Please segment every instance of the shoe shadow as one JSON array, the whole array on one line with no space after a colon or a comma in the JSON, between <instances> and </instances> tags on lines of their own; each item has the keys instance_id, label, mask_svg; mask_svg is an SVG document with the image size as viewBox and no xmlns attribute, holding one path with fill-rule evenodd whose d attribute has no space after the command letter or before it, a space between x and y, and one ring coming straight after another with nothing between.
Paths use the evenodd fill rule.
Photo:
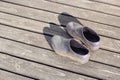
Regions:
<instances>
[{"instance_id":1,"label":"shoe shadow","mask_svg":"<svg viewBox=\"0 0 120 80\"><path fill-rule=\"evenodd\" d=\"M65 12L61 13L58 17L58 19L61 25L64 26L64 29L68 23L71 22L75 22L79 24L83 25L76 17L69 14ZM80 42L83 44L85 43ZM68 35L70 36L69 33Z\"/></svg>"},{"instance_id":2,"label":"shoe shadow","mask_svg":"<svg viewBox=\"0 0 120 80\"><path fill-rule=\"evenodd\" d=\"M58 17L58 19L61 25L65 27L66 27L67 24L72 21L73 22L74 22L78 23L82 25L82 23L78 20L77 19L77 18L65 12L61 13Z\"/></svg>"},{"instance_id":3,"label":"shoe shadow","mask_svg":"<svg viewBox=\"0 0 120 80\"><path fill-rule=\"evenodd\" d=\"M51 39L54 35L58 35L66 38L70 38L70 37L66 32L63 27L60 26L54 23L49 23L50 26L48 26L44 27L43 32L45 38L50 46L51 48Z\"/></svg>"},{"instance_id":4,"label":"shoe shadow","mask_svg":"<svg viewBox=\"0 0 120 80\"><path fill-rule=\"evenodd\" d=\"M75 22L79 23L80 24L82 23L79 21L73 16L65 12L61 13L58 17L58 21L59 20L61 26L60 26L56 24L51 22L50 24L49 22L50 26L48 26L44 27L43 32L45 36L45 38L50 46L51 48L51 39L54 35L58 35L66 38L71 38L71 36L66 32L65 28L68 23L72 21Z\"/></svg>"}]
</instances>

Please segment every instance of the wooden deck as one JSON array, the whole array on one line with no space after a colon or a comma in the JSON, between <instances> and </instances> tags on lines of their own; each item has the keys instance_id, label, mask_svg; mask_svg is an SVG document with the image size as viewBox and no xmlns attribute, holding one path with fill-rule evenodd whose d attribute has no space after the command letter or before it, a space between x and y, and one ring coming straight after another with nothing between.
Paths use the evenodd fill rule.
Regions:
<instances>
[{"instance_id":1,"label":"wooden deck","mask_svg":"<svg viewBox=\"0 0 120 80\"><path fill-rule=\"evenodd\" d=\"M120 1L118 0L62 0L0 0L0 80L120 80ZM60 36L68 37L67 33L64 30L65 25L70 21L73 21L84 24L84 25L88 26L97 31L101 38L101 48L97 51L91 54L91 56L90 60L87 64L81 65L78 63L68 59L60 56L54 53L54 52L50 46L50 40L53 35L62 35Z\"/></svg>"}]
</instances>

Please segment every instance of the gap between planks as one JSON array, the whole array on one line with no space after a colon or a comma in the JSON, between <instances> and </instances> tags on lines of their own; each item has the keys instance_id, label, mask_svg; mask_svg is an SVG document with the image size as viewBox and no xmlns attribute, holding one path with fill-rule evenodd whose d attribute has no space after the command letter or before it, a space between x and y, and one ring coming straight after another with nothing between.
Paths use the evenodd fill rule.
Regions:
<instances>
[{"instance_id":1,"label":"gap between planks","mask_svg":"<svg viewBox=\"0 0 120 80\"><path fill-rule=\"evenodd\" d=\"M109 5L112 6L120 7L120 5L119 1L118 1L112 0L114 1L110 0L112 1L108 0L111 2L107 2L104 0L99 1L97 0L88 0L91 1L96 2Z\"/></svg>"},{"instance_id":2,"label":"gap between planks","mask_svg":"<svg viewBox=\"0 0 120 80\"><path fill-rule=\"evenodd\" d=\"M62 24L55 18L58 17L61 15L61 17L64 17L63 22L65 22L70 19L73 19L69 17L71 16L65 16L64 14L60 15L62 14L55 14L42 11L39 11L37 10L24 7L17 6L13 5L7 4L4 4L4 8L6 5L8 5L12 7L8 10L7 10L3 8L0 9L2 10L1 13L3 13L8 14L21 17L37 21L46 22L44 23L49 23L50 19L51 20L56 23L58 24L65 25L67 24L63 23ZM94 29L101 35L105 37L111 38L113 39L120 40L120 37L118 28L113 28L109 26L107 26L100 24L95 23L82 20L78 19L78 20L76 19L77 22L81 22L87 24L84 26L89 26ZM16 10L20 10L20 12L17 13L11 10L10 9L12 8ZM21 8L24 12L21 13L21 12ZM1 7L3 5L2 3ZM74 18L73 22L75 20ZM2 12L5 11L7 12ZM11 13L8 13L9 12Z\"/></svg>"},{"instance_id":3,"label":"gap between planks","mask_svg":"<svg viewBox=\"0 0 120 80\"><path fill-rule=\"evenodd\" d=\"M10 71L3 69L0 68L0 80L36 80L38 79L33 78L32 79L24 76L19 75Z\"/></svg>"},{"instance_id":4,"label":"gap between planks","mask_svg":"<svg viewBox=\"0 0 120 80\"><path fill-rule=\"evenodd\" d=\"M34 2L30 2L30 0L28 1L26 0L26 2L24 1L25 2L22 1L12 0L9 2L9 0L7 1L8 0L3 0L9 3L19 5L26 7L32 8L40 10L49 11L47 12L57 13L58 14L62 12L60 11L65 12L71 12L69 13L76 16L76 18L77 18L85 20L92 22L96 22L95 23L111 26L120 28L118 27L120 27L119 24L119 20L118 19L120 18L116 17L107 15L93 12L91 11L92 12L82 9L73 8L68 6L63 6L59 4L51 3L47 1L42 0L42 3L40 0L40 2L37 0L33 3ZM89 17L86 18L86 17L85 13L86 14L89 13ZM56 7L54 6L59 6L59 8L58 9L54 8L51 7ZM34 4L34 6L29 4L28 3ZM79 15L81 14L83 16L80 17ZM51 6L49 7L45 5L47 5ZM114 18L114 22L112 21ZM104 16L104 18L100 18L103 17ZM104 20L107 19L108 18L108 20ZM79 12L80 12L82 13L78 13Z\"/></svg>"},{"instance_id":5,"label":"gap between planks","mask_svg":"<svg viewBox=\"0 0 120 80\"><path fill-rule=\"evenodd\" d=\"M47 42L46 40L45 42L44 35L42 34L46 33L44 34L48 34L52 36L53 35L57 33L59 35L66 37L68 36L64 31L60 32L59 31L53 32L55 31L54 29L50 31L50 29L46 28L46 31L42 33L37 33L37 34L30 31L28 33L28 29L27 31L18 29L15 28L15 30L13 26L12 29L9 25L8 27L6 26L0 25L1 26L0 29L0 36L3 36L4 39L4 37L9 38L14 40L14 38L16 42L16 40L24 43L29 44L33 46L38 47L45 49L52 50ZM116 57L120 55L120 54L116 54L112 52L107 53L109 51L102 50L99 52L100 51L96 52L99 54L95 56L94 55L93 60L95 57L95 61L96 60L100 61L98 60L105 62L107 65L108 63L113 65L114 64L120 66L118 63L114 63L115 59L117 62L117 58L119 61L119 57ZM30 37L31 37L34 36L34 39L30 39ZM102 55L99 53L104 53L103 55L105 56L101 56ZM39 46L39 43L43 43L41 44ZM110 56L107 58L108 54ZM20 35L20 34L24 34L25 35ZM96 56L100 56L102 57L98 57ZM57 27L54 25L53 25L53 26ZM18 38L19 35L19 40ZM103 60L106 59L105 61ZM50 37L49 35L48 37ZM105 54L106 52L107 54ZM104 52L101 52L102 51Z\"/></svg>"},{"instance_id":6,"label":"gap between planks","mask_svg":"<svg viewBox=\"0 0 120 80\"><path fill-rule=\"evenodd\" d=\"M4 68L3 70L14 73L21 75L31 76L31 78L33 77L37 77L32 79L37 80L48 80L52 79L52 80L54 79L59 80L63 79L61 80L68 80L72 79L79 80L95 80L100 78L93 77L91 76L87 77L87 75L83 75L79 73L75 73L71 71L60 68L55 67L47 64L42 63L28 59L23 58L12 55L8 53L0 52L0 61L2 61L0 65L0 68Z\"/></svg>"},{"instance_id":7,"label":"gap between planks","mask_svg":"<svg viewBox=\"0 0 120 80\"><path fill-rule=\"evenodd\" d=\"M37 29L35 29L35 31L37 30L38 31L42 33L43 33L43 30L45 26L42 25L43 24L45 23L40 22L42 23L38 22L34 21L34 23L32 20L26 19L19 17L6 14L0 13L1 14L0 17L1 17L0 22L2 22L2 23L14 26L25 29L34 30L33 25L35 28L39 28ZM101 36L102 40L100 41L102 41L102 45L101 48L105 49L119 53L120 51L119 52L120 41L118 40L116 40L104 37ZM59 32L60 29L60 27L58 31L57 29L59 28L56 26L56 28L55 32L56 30ZM40 25L42 26L40 27L39 27ZM31 28L30 27L31 25Z\"/></svg>"},{"instance_id":8,"label":"gap between planks","mask_svg":"<svg viewBox=\"0 0 120 80\"><path fill-rule=\"evenodd\" d=\"M115 79L119 78L118 74L119 69L112 67L106 65L106 66L102 64L97 64L99 63L89 61L88 63L83 65L79 65L79 63L76 63L70 60L68 60L65 58L55 55L54 52L49 51L42 49L38 48L40 49L35 48L31 46L31 47L27 45L18 43L19 42L15 42L3 39L3 40L2 42L0 38L1 43L0 44L4 46L2 46L2 51L9 53L12 55L14 55L18 56L32 60L39 62L42 62L46 64L46 63L52 65L67 69L68 70L72 70L74 73L74 71L77 72L75 71L79 72L78 71L82 74L85 75L85 74L89 76L94 76L95 78L95 76L99 78L106 79ZM96 74L96 72L99 72L99 74ZM32 52L30 51L29 53L29 50L32 50ZM24 54L21 53L25 52L24 53ZM105 75L102 74L106 73L105 74ZM70 66L73 65L75 66ZM99 71L100 68L100 73ZM106 70L105 72L103 71ZM5 44L7 45L4 45ZM95 65L97 66L94 66Z\"/></svg>"},{"instance_id":9,"label":"gap between planks","mask_svg":"<svg viewBox=\"0 0 120 80\"><path fill-rule=\"evenodd\" d=\"M44 0L47 1L52 2L58 4L66 5L72 7L83 9L96 12L109 15L113 16L120 17L119 11L120 12L118 7L113 7L103 4L95 2L92 2L88 0L84 1L80 0L73 1L65 0L66 1L62 0Z\"/></svg>"}]
</instances>

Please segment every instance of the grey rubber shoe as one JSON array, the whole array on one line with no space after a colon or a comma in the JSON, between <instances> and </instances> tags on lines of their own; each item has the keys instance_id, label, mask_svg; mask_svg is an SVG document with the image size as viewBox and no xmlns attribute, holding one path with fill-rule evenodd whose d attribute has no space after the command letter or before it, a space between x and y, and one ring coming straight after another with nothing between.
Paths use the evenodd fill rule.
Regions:
<instances>
[{"instance_id":1,"label":"grey rubber shoe","mask_svg":"<svg viewBox=\"0 0 120 80\"><path fill-rule=\"evenodd\" d=\"M63 37L56 35L51 39L51 44L55 52L60 55L66 57L75 61L77 61L81 63L82 64L87 63L90 57L90 54L88 49L82 45L81 46L80 42L75 39L71 38L73 39L67 39Z\"/></svg>"},{"instance_id":2,"label":"grey rubber shoe","mask_svg":"<svg viewBox=\"0 0 120 80\"><path fill-rule=\"evenodd\" d=\"M74 38L75 38L83 42L89 49L93 51L94 50L95 50L99 49L100 45L100 38L98 34L93 30L88 27L86 27L75 22L69 22L66 27L67 32Z\"/></svg>"}]
</instances>

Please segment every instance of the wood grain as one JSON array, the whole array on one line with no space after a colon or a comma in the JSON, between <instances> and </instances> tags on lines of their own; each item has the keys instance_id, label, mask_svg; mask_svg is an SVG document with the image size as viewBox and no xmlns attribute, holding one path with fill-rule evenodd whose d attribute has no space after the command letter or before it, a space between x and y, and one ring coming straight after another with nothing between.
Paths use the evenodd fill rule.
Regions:
<instances>
[{"instance_id":1,"label":"wood grain","mask_svg":"<svg viewBox=\"0 0 120 80\"><path fill-rule=\"evenodd\" d=\"M49 22L53 22L53 23L59 24L59 25L66 25L66 24L68 21L75 21L75 22L80 22L83 23L85 26L88 26L95 30L95 31L98 32L100 35L103 35L108 37L111 37L116 39L120 39L120 31L119 31L120 29L119 28L111 27L112 26L102 25L102 24L98 24L98 23L90 22L85 20L77 19L76 18L72 18L73 17L65 16L60 14L49 13L51 12L41 11L41 10L31 9L31 8L27 8L28 7L18 6L18 5L13 5L13 4L10 4L3 2L0 3L0 11L3 11L8 13L15 14L15 15L19 15L20 16L26 17L30 19L33 19L38 21L44 21L44 22L48 22L49 23ZM11 20L13 18L9 17L9 15L8 16L4 14L1 14L1 16L0 17L3 18L3 20L8 20L8 21ZM7 24L7 21L6 22L5 24ZM7 16L7 17L4 17L4 16ZM15 22L12 20L12 22ZM8 19L7 17L9 17ZM22 21L19 22L19 23ZM11 18L9 19L9 18ZM60 22L60 21L62 21ZM7 19L6 18L7 18ZM2 20L1 20L2 21ZM23 21L24 22L24 21ZM14 23L15 24L15 23ZM18 24L18 23L17 24ZM30 25L31 26L31 25Z\"/></svg>"},{"instance_id":2,"label":"wood grain","mask_svg":"<svg viewBox=\"0 0 120 80\"><path fill-rule=\"evenodd\" d=\"M46 11L55 13L59 13L66 12L77 17L85 19L89 21L100 23L113 26L116 27L120 27L119 24L120 26L119 20L120 22L120 18L118 17L108 15L95 12L82 9L80 9L64 5L64 6L60 4L53 3L43 0L37 0L33 2L32 0L24 0L26 1L18 0L5 0L3 1L7 1L20 4L25 5L36 8ZM57 6L58 6L58 8L54 8ZM114 19L114 23L113 21Z\"/></svg>"},{"instance_id":3,"label":"wood grain","mask_svg":"<svg viewBox=\"0 0 120 80\"><path fill-rule=\"evenodd\" d=\"M1 70L0 71L0 80L35 80L33 79L32 79L21 76L8 72Z\"/></svg>"},{"instance_id":4,"label":"wood grain","mask_svg":"<svg viewBox=\"0 0 120 80\"><path fill-rule=\"evenodd\" d=\"M120 3L119 0L108 0L110 1L106 0L89 0L92 1L97 2L109 5L114 6L120 7Z\"/></svg>"},{"instance_id":5,"label":"wood grain","mask_svg":"<svg viewBox=\"0 0 120 80\"><path fill-rule=\"evenodd\" d=\"M75 72L82 74L83 74L95 77L102 79L115 80L119 80L120 76L119 77L120 73L120 69L118 68L113 67L98 63L90 61L86 64L82 65L81 64L60 56L55 54L53 51L47 50L40 48L38 48L24 44L23 44L16 42L0 38L0 45L3 45L0 47L0 51L11 54L12 55L18 56L24 58L28 59L42 63L58 67L60 68L69 70ZM42 76L37 76L41 73L38 74L37 72L39 69L35 67L31 69L31 68L25 69L28 67L22 66L24 70L16 70L19 72L23 71L25 72L20 74L28 75L28 76L33 75L35 75L31 77L35 77L37 78ZM2 66L2 63L7 62L7 65L6 65L1 68L6 68L8 64L13 64L8 62L9 61L11 61L12 58L9 58L9 60L2 60L4 59L0 58L1 64L0 66ZM25 62L26 66L32 67L32 65L28 64L30 62ZM12 67L14 66L7 68L13 70L11 71L16 71L14 67ZM16 59L13 61L19 62L17 63L22 62L20 61L22 60L18 61ZM28 73L27 71L28 69L31 70L33 71ZM54 70L52 71L58 71L56 70L52 69ZM47 76L45 71L45 74L43 74ZM43 70L45 68L44 66ZM100 53L103 54L105 53ZM48 70L47 73L49 72ZM69 75L70 76L73 74ZM41 42L40 44L42 44ZM33 62L32 64L34 64ZM34 70L34 74L33 72ZM29 74L31 74L29 75L28 74Z\"/></svg>"},{"instance_id":6,"label":"wood grain","mask_svg":"<svg viewBox=\"0 0 120 80\"><path fill-rule=\"evenodd\" d=\"M68 80L72 79L73 80L73 79L78 80L93 80L95 79L91 78L75 74L60 70L54 68L39 64L27 61L13 57L3 54L0 54L0 64L1 62L0 67L2 68L13 71L17 73L33 77L37 78L39 80L52 80L50 79L54 80L52 79L61 80Z\"/></svg>"},{"instance_id":7,"label":"wood grain","mask_svg":"<svg viewBox=\"0 0 120 80\"><path fill-rule=\"evenodd\" d=\"M74 1L52 0L35 0L33 3L33 0L0 0L0 56L0 68L3 69L20 74L21 74L42 80L55 80L53 79L60 80L92 80L96 79L115 80L119 80L120 78L120 63L118 62L120 59L120 28L119 24L120 25L119 21L120 21L119 15L120 10L119 10L118 6L107 4L108 2L103 3L103 1L91 0L79 0ZM91 53L91 57L89 62L86 64L82 65L79 63L60 56L55 53L54 52L50 45L51 36L56 35L65 36L63 37L70 38L70 37L65 31L63 26L65 26L69 21L73 21L84 24L85 26L89 26L93 29L100 34L101 40L101 49L97 51ZM5 80L24 80L28 79L29 80L29 78L25 77L5 71L0 70L0 79ZM70 15L74 15L74 17L70 17ZM116 0L112 3L115 4L113 3L118 1ZM112 1L114 0L110 0L110 3ZM56 26L58 25L63 25L61 26ZM119 3L116 4L118 5ZM63 14L64 11L64 16Z\"/></svg>"},{"instance_id":8,"label":"wood grain","mask_svg":"<svg viewBox=\"0 0 120 80\"><path fill-rule=\"evenodd\" d=\"M50 41L51 37L40 34L38 34L31 32L26 31L12 28L6 26L0 25L0 36L15 40L29 44L34 45L39 47L48 49L52 50L50 46ZM120 63L115 63L116 60L117 62L120 58L120 54L118 54L111 52L103 50L99 50L95 52L94 52L92 56L95 56L91 58L93 60L108 64L120 67ZM63 32L61 28L61 32L56 31L56 33L54 29L55 29L54 27L58 27L56 26L52 25L54 26L53 28L53 29L48 28L50 27L45 27L43 31L43 33L46 33L52 35L58 35L66 37L69 37L65 32L64 30ZM19 39L18 37L19 35ZM49 44L47 43L49 42ZM47 41L48 39L48 42ZM107 44L107 41L106 42Z\"/></svg>"},{"instance_id":9,"label":"wood grain","mask_svg":"<svg viewBox=\"0 0 120 80\"><path fill-rule=\"evenodd\" d=\"M48 30L50 27L51 26L47 23L44 23L32 20L19 17L6 14L2 13L0 13L0 22L6 24L14 26L18 28L28 29L29 30L36 31L42 33L44 33L44 31L45 27L49 27ZM101 48L108 49L106 50L114 51L120 53L120 49L119 51L120 45L120 41L118 40L113 39L109 38L108 38L101 36ZM57 26L53 26L52 29L52 30L45 31L45 33L55 35L56 34L61 34L62 32L62 35L66 35L66 31L65 33L63 29L62 31L61 28ZM9 33L8 37L10 35ZM109 32L108 34L110 34ZM58 33L59 32L61 33Z\"/></svg>"},{"instance_id":10,"label":"wood grain","mask_svg":"<svg viewBox=\"0 0 120 80\"><path fill-rule=\"evenodd\" d=\"M74 7L79 8L80 8L88 10L97 12L110 15L116 16L120 16L120 13L119 15L120 11L120 8L115 6L107 5L102 3L96 2L94 2L98 0L77 0L73 1L67 0L48 0L46 1L50 1L60 4L62 4ZM110 0L108 1L106 0L108 2L110 2ZM120 1L116 1L117 3ZM100 0L99 0L97 1L102 1ZM104 0L102 0L104 1L106 1ZM115 2L114 0L113 2Z\"/></svg>"}]
</instances>

